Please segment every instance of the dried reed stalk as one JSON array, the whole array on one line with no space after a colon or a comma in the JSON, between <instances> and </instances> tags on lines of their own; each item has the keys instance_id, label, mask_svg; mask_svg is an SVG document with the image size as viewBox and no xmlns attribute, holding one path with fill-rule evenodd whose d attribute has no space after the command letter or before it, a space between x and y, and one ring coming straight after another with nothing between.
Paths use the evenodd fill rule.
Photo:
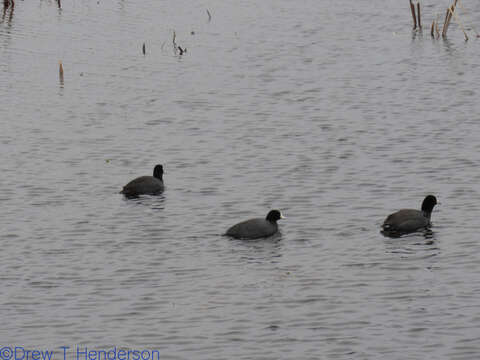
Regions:
<instances>
[{"instance_id":1,"label":"dried reed stalk","mask_svg":"<svg viewBox=\"0 0 480 360\"><path fill-rule=\"evenodd\" d=\"M61 84L63 85L64 81L64 73L63 66L61 61L59 61L59 79Z\"/></svg>"},{"instance_id":2,"label":"dried reed stalk","mask_svg":"<svg viewBox=\"0 0 480 360\"><path fill-rule=\"evenodd\" d=\"M176 35L175 31L173 31L173 39L172 41L175 54L177 53Z\"/></svg>"},{"instance_id":3,"label":"dried reed stalk","mask_svg":"<svg viewBox=\"0 0 480 360\"><path fill-rule=\"evenodd\" d=\"M449 8L447 8L444 22L442 33L442 37L445 37L446 35L446 30L449 16L450 12L449 13Z\"/></svg>"},{"instance_id":4,"label":"dried reed stalk","mask_svg":"<svg viewBox=\"0 0 480 360\"><path fill-rule=\"evenodd\" d=\"M409 0L410 2L411 11L413 19L414 25L413 29L415 30L417 27L417 22L416 17L414 3L413 5L412 0Z\"/></svg>"},{"instance_id":5,"label":"dried reed stalk","mask_svg":"<svg viewBox=\"0 0 480 360\"><path fill-rule=\"evenodd\" d=\"M5 0L3 1L4 5L4 9L6 9L10 7L14 8L15 4L14 0Z\"/></svg>"},{"instance_id":6,"label":"dried reed stalk","mask_svg":"<svg viewBox=\"0 0 480 360\"><path fill-rule=\"evenodd\" d=\"M418 22L418 26L420 30L422 28L421 23L421 15L420 6L420 2L418 2L417 5L417 10Z\"/></svg>"},{"instance_id":7,"label":"dried reed stalk","mask_svg":"<svg viewBox=\"0 0 480 360\"><path fill-rule=\"evenodd\" d=\"M447 8L445 20L443 29L442 33L442 37L446 37L447 32L452 18L454 14L457 3L458 0L455 0L453 4L448 8Z\"/></svg>"}]
</instances>

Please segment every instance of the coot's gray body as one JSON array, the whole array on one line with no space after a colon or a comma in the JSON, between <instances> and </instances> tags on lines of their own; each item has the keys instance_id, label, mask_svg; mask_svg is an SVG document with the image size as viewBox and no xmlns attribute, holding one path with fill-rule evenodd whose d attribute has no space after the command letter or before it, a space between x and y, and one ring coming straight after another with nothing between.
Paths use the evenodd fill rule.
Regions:
<instances>
[{"instance_id":1,"label":"coot's gray body","mask_svg":"<svg viewBox=\"0 0 480 360\"><path fill-rule=\"evenodd\" d=\"M274 235L278 230L277 220L282 219L283 217L279 210L273 210L268 213L267 218L256 218L244 221L237 224L233 226L228 229L225 235L240 239L256 239L260 238L267 237Z\"/></svg>"},{"instance_id":2,"label":"coot's gray body","mask_svg":"<svg viewBox=\"0 0 480 360\"><path fill-rule=\"evenodd\" d=\"M432 195L428 195L424 200L422 204L422 210L404 209L398 211L388 216L385 220L382 226L382 231L385 235L392 236L400 236L406 234L411 233L429 228L431 225L430 219L433 208L437 203L436 198Z\"/></svg>"},{"instance_id":3,"label":"coot's gray body","mask_svg":"<svg viewBox=\"0 0 480 360\"><path fill-rule=\"evenodd\" d=\"M142 195L155 195L160 193L164 191L163 173L163 169L162 165L155 165L154 172L153 176L142 176L135 179L131 181L123 187L122 193L128 197L132 197Z\"/></svg>"}]
</instances>

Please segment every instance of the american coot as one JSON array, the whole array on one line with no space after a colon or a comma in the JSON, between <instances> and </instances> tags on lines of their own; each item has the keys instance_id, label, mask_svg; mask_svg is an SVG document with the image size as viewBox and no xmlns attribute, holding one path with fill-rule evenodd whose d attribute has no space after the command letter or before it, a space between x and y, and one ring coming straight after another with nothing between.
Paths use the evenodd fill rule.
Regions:
<instances>
[{"instance_id":1,"label":"american coot","mask_svg":"<svg viewBox=\"0 0 480 360\"><path fill-rule=\"evenodd\" d=\"M263 218L256 218L244 221L233 226L228 229L225 235L240 239L254 239L271 236L271 235L275 234L278 230L277 220L284 218L279 210L271 210L267 215L265 219Z\"/></svg>"},{"instance_id":2,"label":"american coot","mask_svg":"<svg viewBox=\"0 0 480 360\"><path fill-rule=\"evenodd\" d=\"M437 202L436 196L431 195L427 195L423 201L421 210L405 209L400 210L388 216L385 220L382 226L382 233L385 235L395 237L421 230L429 228L431 224L430 220L432 211Z\"/></svg>"},{"instance_id":3,"label":"american coot","mask_svg":"<svg viewBox=\"0 0 480 360\"><path fill-rule=\"evenodd\" d=\"M128 197L134 197L140 195L153 195L161 193L164 189L163 176L163 165L156 165L153 172L153 176L142 176L135 179L131 181L123 187L123 190L119 192Z\"/></svg>"}]
</instances>

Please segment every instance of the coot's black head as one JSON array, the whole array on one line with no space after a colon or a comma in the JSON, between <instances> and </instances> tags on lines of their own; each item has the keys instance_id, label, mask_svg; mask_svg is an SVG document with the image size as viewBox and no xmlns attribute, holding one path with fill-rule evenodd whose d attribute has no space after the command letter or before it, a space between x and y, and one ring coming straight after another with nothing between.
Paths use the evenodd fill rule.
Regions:
<instances>
[{"instance_id":1,"label":"coot's black head","mask_svg":"<svg viewBox=\"0 0 480 360\"><path fill-rule=\"evenodd\" d=\"M429 196L426 196L422 204L422 211L428 214L431 213L434 207L437 203L437 201L436 197L432 195L427 195Z\"/></svg>"},{"instance_id":2,"label":"coot's black head","mask_svg":"<svg viewBox=\"0 0 480 360\"><path fill-rule=\"evenodd\" d=\"M271 210L267 215L266 220L267 220L274 223L278 220L282 219L284 218L279 210Z\"/></svg>"},{"instance_id":3,"label":"coot's black head","mask_svg":"<svg viewBox=\"0 0 480 360\"><path fill-rule=\"evenodd\" d=\"M158 179L163 180L163 166L161 165L156 165L154 169L153 176Z\"/></svg>"}]
</instances>

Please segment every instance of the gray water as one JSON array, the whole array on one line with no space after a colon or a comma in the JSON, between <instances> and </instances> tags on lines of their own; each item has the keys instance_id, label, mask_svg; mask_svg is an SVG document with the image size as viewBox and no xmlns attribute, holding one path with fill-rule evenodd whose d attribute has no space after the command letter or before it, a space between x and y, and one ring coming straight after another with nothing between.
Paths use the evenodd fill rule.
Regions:
<instances>
[{"instance_id":1,"label":"gray water","mask_svg":"<svg viewBox=\"0 0 480 360\"><path fill-rule=\"evenodd\" d=\"M74 348L103 349L157 349L163 359L478 359L480 352L480 247L478 241L480 202L478 166L480 162L480 76L479 43L472 28L467 43L456 23L450 26L448 40L431 40L429 29L413 34L408 1L219 1L203 2L177 1L63 0L61 10L53 0L17 0L13 13L8 8L0 23L0 141L1 157L0 346L55 350L59 360L62 346ZM433 212L433 236L415 234L399 239L384 238L378 231L383 219L399 208L419 208L425 194L434 193L442 203ZM241 220L264 216L270 208L279 208L288 218L279 222L280 234L261 241L239 241L220 236L228 227ZM135 176L150 175L156 163L165 165L165 194L128 201L117 192ZM467 27L480 22L480 4L465 0L460 17ZM443 14L449 2L423 3L424 24L428 24L436 13ZM171 38L175 30L177 44L188 49L182 56L174 52ZM63 62L64 80L59 79L59 60Z\"/></svg>"}]
</instances>

